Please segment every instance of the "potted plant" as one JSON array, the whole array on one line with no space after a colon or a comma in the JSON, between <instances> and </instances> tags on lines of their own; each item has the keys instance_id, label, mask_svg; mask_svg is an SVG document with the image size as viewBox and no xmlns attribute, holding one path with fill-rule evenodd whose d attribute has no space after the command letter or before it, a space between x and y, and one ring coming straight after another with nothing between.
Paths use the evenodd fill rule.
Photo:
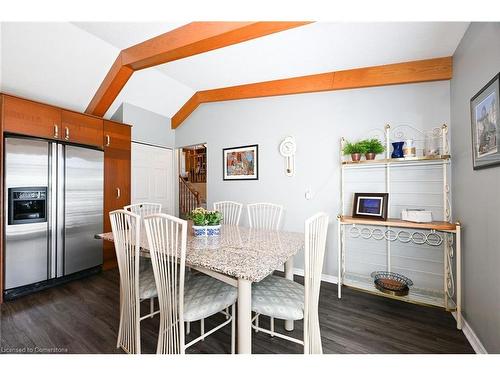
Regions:
<instances>
[{"instance_id":1,"label":"potted plant","mask_svg":"<svg viewBox=\"0 0 500 375\"><path fill-rule=\"evenodd\" d=\"M375 138L371 138L373 139L367 139L360 142L359 142L364 150L366 160L374 160L377 154L380 154L384 152L385 148L383 144L377 139Z\"/></svg>"},{"instance_id":2,"label":"potted plant","mask_svg":"<svg viewBox=\"0 0 500 375\"><path fill-rule=\"evenodd\" d=\"M190 212L187 218L193 221L193 229L195 237L210 236L216 236L220 234L220 224L222 220L222 216L221 212L217 211L208 211L202 207L198 207Z\"/></svg>"},{"instance_id":3,"label":"potted plant","mask_svg":"<svg viewBox=\"0 0 500 375\"><path fill-rule=\"evenodd\" d=\"M222 218L222 213L218 211L207 211L206 216L207 225L206 229L207 233L207 236L215 236L220 235L220 231Z\"/></svg>"},{"instance_id":4,"label":"potted plant","mask_svg":"<svg viewBox=\"0 0 500 375\"><path fill-rule=\"evenodd\" d=\"M364 146L359 142L354 142L352 143L347 141L342 151L343 151L344 155L351 155L352 162L353 161L358 161L361 159L361 155L365 152Z\"/></svg>"},{"instance_id":5,"label":"potted plant","mask_svg":"<svg viewBox=\"0 0 500 375\"><path fill-rule=\"evenodd\" d=\"M200 237L205 236L207 235L206 228L207 221L206 220L206 213L207 211L203 208L202 207L198 207L190 212L187 216L188 219L193 221L193 226L192 226L195 238L196 237Z\"/></svg>"}]
</instances>

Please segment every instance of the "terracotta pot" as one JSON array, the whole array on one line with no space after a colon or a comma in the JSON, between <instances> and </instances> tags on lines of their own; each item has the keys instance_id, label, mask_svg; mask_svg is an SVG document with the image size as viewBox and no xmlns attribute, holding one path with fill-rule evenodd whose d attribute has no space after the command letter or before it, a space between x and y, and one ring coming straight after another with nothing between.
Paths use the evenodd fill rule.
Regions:
<instances>
[{"instance_id":1,"label":"terracotta pot","mask_svg":"<svg viewBox=\"0 0 500 375\"><path fill-rule=\"evenodd\" d=\"M355 153L351 154L351 157L352 161L360 161L361 157L361 154L359 153Z\"/></svg>"},{"instance_id":2,"label":"terracotta pot","mask_svg":"<svg viewBox=\"0 0 500 375\"><path fill-rule=\"evenodd\" d=\"M371 152L370 153L366 153L365 156L366 160L374 160L376 156L376 154Z\"/></svg>"}]
</instances>

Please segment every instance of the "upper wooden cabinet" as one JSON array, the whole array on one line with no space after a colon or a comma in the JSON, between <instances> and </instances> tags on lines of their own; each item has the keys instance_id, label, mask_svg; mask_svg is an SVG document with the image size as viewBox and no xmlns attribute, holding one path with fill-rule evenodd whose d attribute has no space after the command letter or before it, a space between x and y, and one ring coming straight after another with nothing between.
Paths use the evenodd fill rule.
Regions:
<instances>
[{"instance_id":1,"label":"upper wooden cabinet","mask_svg":"<svg viewBox=\"0 0 500 375\"><path fill-rule=\"evenodd\" d=\"M10 96L4 95L3 106L3 117L4 131L19 134L45 138L57 139L61 139L61 110L54 107Z\"/></svg>"},{"instance_id":2,"label":"upper wooden cabinet","mask_svg":"<svg viewBox=\"0 0 500 375\"><path fill-rule=\"evenodd\" d=\"M104 149L110 148L122 150L131 150L131 130L130 126L122 124L107 120L104 120Z\"/></svg>"},{"instance_id":3,"label":"upper wooden cabinet","mask_svg":"<svg viewBox=\"0 0 500 375\"><path fill-rule=\"evenodd\" d=\"M3 95L4 101L3 108L4 110L3 115L4 131L19 134L49 139L52 139L101 148L103 148L103 120L99 118L24 99L7 95Z\"/></svg>"},{"instance_id":4,"label":"upper wooden cabinet","mask_svg":"<svg viewBox=\"0 0 500 375\"><path fill-rule=\"evenodd\" d=\"M99 118L93 117L70 111L62 110L62 114L61 139L65 141L94 146L101 148L103 147L103 120Z\"/></svg>"}]
</instances>

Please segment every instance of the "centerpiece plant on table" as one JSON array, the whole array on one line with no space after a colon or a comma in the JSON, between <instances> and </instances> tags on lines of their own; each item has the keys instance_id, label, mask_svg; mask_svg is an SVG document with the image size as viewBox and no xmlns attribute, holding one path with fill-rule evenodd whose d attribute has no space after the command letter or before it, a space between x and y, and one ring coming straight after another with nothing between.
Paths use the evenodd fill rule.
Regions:
<instances>
[{"instance_id":1,"label":"centerpiece plant on table","mask_svg":"<svg viewBox=\"0 0 500 375\"><path fill-rule=\"evenodd\" d=\"M222 219L222 213L218 211L209 211L201 207L198 207L190 212L188 215L188 219L193 221L193 227L194 235L198 237L201 236L215 236L220 234L220 230Z\"/></svg>"}]
</instances>

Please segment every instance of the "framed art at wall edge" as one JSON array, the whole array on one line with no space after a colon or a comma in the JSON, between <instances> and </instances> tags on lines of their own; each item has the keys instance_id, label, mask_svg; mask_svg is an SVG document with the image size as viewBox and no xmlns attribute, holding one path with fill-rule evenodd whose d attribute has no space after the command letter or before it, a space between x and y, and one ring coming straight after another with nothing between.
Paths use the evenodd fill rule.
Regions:
<instances>
[{"instance_id":1,"label":"framed art at wall edge","mask_svg":"<svg viewBox=\"0 0 500 375\"><path fill-rule=\"evenodd\" d=\"M258 145L250 145L246 146L242 146L223 149L223 180L258 180Z\"/></svg>"},{"instance_id":2,"label":"framed art at wall edge","mask_svg":"<svg viewBox=\"0 0 500 375\"><path fill-rule=\"evenodd\" d=\"M494 78L483 87L470 101L472 140L472 152L473 168L476 169L484 168L500 164L500 118L499 109L500 111L499 100L500 89L499 80L500 74L497 74Z\"/></svg>"}]
</instances>

